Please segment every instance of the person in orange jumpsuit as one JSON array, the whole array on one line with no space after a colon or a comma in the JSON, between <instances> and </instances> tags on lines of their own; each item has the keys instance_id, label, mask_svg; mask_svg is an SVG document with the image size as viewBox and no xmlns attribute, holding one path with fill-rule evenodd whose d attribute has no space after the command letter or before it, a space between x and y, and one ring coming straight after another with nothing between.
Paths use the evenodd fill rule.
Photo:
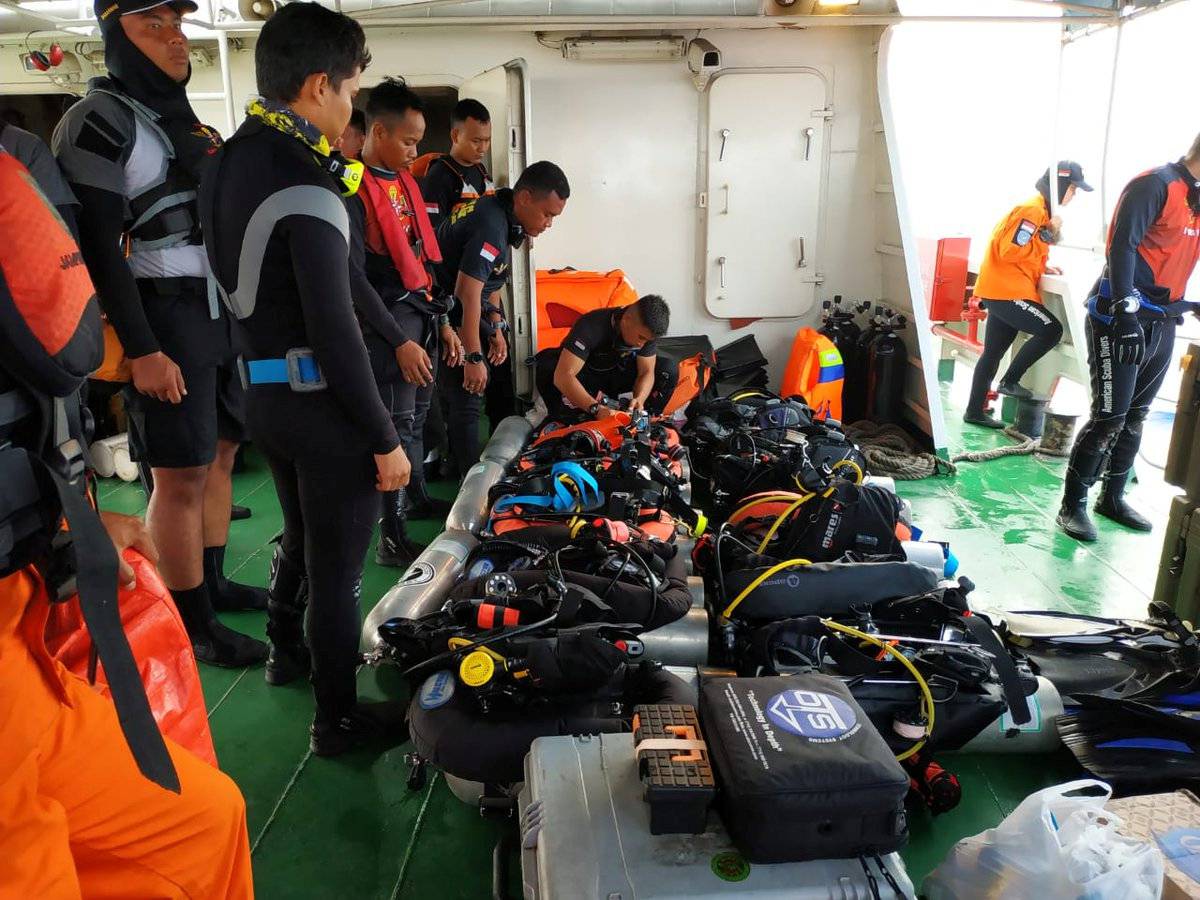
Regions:
<instances>
[{"instance_id":1,"label":"person in orange jumpsuit","mask_svg":"<svg viewBox=\"0 0 1200 900\"><path fill-rule=\"evenodd\" d=\"M116 609L120 549L131 546L153 555L143 524L132 517L96 514L88 492L79 387L102 356L102 332L94 291L75 242L23 166L8 154L0 153L0 486L0 525L7 539L0 543L0 898L250 898L253 894L244 800L229 777L161 736L153 719ZM50 605L75 591L113 698L104 698L50 657L43 640Z\"/></svg>"},{"instance_id":2,"label":"person in orange jumpsuit","mask_svg":"<svg viewBox=\"0 0 1200 900\"><path fill-rule=\"evenodd\" d=\"M987 395L1000 362L1021 331L1031 335L1011 361L998 386L999 393L1025 399L1032 397L1032 392L1019 383L1030 367L1060 342L1064 326L1041 302L1039 283L1043 274L1062 274L1059 269L1047 265L1050 246L1058 241L1062 220L1050 211L1051 171L1047 171L1037 183L1038 195L1015 207L994 229L973 292L988 315L982 354L975 368L964 422L992 428L1004 428L1004 423L984 412ZM1058 164L1055 180L1059 207L1069 204L1078 190L1091 191L1078 162L1063 161Z\"/></svg>"}]
</instances>

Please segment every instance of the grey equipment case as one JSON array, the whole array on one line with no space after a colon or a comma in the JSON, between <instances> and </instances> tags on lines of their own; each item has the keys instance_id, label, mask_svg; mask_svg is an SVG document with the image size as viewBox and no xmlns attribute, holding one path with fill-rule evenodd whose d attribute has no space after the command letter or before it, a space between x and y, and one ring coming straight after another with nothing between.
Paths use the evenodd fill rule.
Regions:
<instances>
[{"instance_id":1,"label":"grey equipment case","mask_svg":"<svg viewBox=\"0 0 1200 900\"><path fill-rule=\"evenodd\" d=\"M868 859L825 860L769 865L750 864L736 851L716 812L710 809L707 831L698 835L650 835L650 807L644 800L631 734L606 734L592 737L548 737L535 740L525 762L525 784L518 801L522 838L521 866L525 900L703 900L709 898L744 897L803 900L874 900L871 881L880 900L916 896L898 853Z\"/></svg>"}]
</instances>

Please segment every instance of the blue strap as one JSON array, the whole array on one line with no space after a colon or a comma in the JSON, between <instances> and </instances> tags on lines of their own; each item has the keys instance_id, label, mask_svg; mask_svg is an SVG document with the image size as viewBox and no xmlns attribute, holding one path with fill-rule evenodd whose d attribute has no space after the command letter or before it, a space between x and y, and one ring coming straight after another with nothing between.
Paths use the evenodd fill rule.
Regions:
<instances>
[{"instance_id":1,"label":"blue strap","mask_svg":"<svg viewBox=\"0 0 1200 900\"><path fill-rule=\"evenodd\" d=\"M1098 321L1107 326L1112 324L1114 317L1110 315L1104 315L1098 312L1097 306L1099 297L1095 295L1088 297L1087 306L1089 315Z\"/></svg>"},{"instance_id":2,"label":"blue strap","mask_svg":"<svg viewBox=\"0 0 1200 900\"><path fill-rule=\"evenodd\" d=\"M261 359L246 361L246 367L248 382L253 385L270 384L290 384L287 359ZM315 356L297 357L296 364L303 383L317 383L322 379Z\"/></svg>"},{"instance_id":3,"label":"blue strap","mask_svg":"<svg viewBox=\"0 0 1200 900\"><path fill-rule=\"evenodd\" d=\"M1165 316L1169 313L1164 307L1150 302L1135 288L1133 294L1139 301L1139 309L1144 309L1156 314ZM1105 277L1100 279L1098 290L1098 297L1105 299L1112 299L1111 286L1109 279ZM1089 311L1092 305L1089 300ZM1101 318L1098 314L1096 318Z\"/></svg>"},{"instance_id":4,"label":"blue strap","mask_svg":"<svg viewBox=\"0 0 1200 900\"><path fill-rule=\"evenodd\" d=\"M493 512L501 512L517 506L529 506L546 509L554 507L556 499L545 496L525 495L503 497L496 502L493 507Z\"/></svg>"},{"instance_id":5,"label":"blue strap","mask_svg":"<svg viewBox=\"0 0 1200 900\"><path fill-rule=\"evenodd\" d=\"M832 366L820 368L819 373L818 383L826 383L839 380L844 380L845 374L845 370L844 363Z\"/></svg>"},{"instance_id":6,"label":"blue strap","mask_svg":"<svg viewBox=\"0 0 1200 900\"><path fill-rule=\"evenodd\" d=\"M567 461L554 464L550 470L556 494L566 506L565 512L574 507L577 501L559 480L559 476L567 476L576 485L580 493L578 500L585 508L602 503L603 497L596 479L577 463Z\"/></svg>"},{"instance_id":7,"label":"blue strap","mask_svg":"<svg viewBox=\"0 0 1200 900\"><path fill-rule=\"evenodd\" d=\"M250 384L284 384L289 383L287 363L285 359L264 359L247 361L246 366L248 380Z\"/></svg>"}]
</instances>

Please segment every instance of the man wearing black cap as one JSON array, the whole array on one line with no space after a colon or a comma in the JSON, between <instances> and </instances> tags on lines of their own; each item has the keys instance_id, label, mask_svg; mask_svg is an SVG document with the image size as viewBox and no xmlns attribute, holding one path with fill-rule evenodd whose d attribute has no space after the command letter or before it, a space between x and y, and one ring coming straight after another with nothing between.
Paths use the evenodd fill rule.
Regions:
<instances>
[{"instance_id":1,"label":"man wearing black cap","mask_svg":"<svg viewBox=\"0 0 1200 900\"><path fill-rule=\"evenodd\" d=\"M1088 300L1086 330L1092 393L1091 416L1075 439L1065 479L1063 501L1056 521L1066 534L1080 541L1094 542L1099 535L1087 511L1088 489L1103 475L1104 486L1095 509L1100 515L1136 531L1152 531L1152 524L1123 499L1127 481L1139 449L1144 419L1164 379L1173 354L1175 330L1185 312L1195 312L1200 304L1182 299L1200 255L1200 135L1184 158L1138 175L1122 192L1108 233L1107 265Z\"/></svg>"},{"instance_id":2,"label":"man wearing black cap","mask_svg":"<svg viewBox=\"0 0 1200 900\"><path fill-rule=\"evenodd\" d=\"M115 329L130 363L133 383L125 389L126 407L144 443L143 461L152 467L154 486L146 521L160 553L159 569L176 602L199 660L221 666L243 666L265 660L267 646L219 623L213 608L265 608L265 592L225 581L222 569L231 501L231 471L238 443L243 439L241 387L233 363L230 326L210 277L196 211L196 192L202 171L221 143L218 133L199 122L184 92L190 76L188 42L182 31L182 14L197 10L193 0L97 0L96 13L103 39L108 77L93 79L86 97L67 112L53 135L54 152L80 203L80 246L105 313Z\"/></svg>"}]
</instances>

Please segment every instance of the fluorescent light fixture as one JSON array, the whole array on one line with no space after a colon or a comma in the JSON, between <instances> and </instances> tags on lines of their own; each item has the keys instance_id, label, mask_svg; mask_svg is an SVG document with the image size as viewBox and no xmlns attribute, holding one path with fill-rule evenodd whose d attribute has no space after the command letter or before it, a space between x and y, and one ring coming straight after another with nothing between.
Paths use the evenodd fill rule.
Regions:
<instances>
[{"instance_id":1,"label":"fluorescent light fixture","mask_svg":"<svg viewBox=\"0 0 1200 900\"><path fill-rule=\"evenodd\" d=\"M561 45L563 58L570 60L662 61L683 59L686 52L686 40L679 36L658 37L624 37L566 38Z\"/></svg>"}]
</instances>

